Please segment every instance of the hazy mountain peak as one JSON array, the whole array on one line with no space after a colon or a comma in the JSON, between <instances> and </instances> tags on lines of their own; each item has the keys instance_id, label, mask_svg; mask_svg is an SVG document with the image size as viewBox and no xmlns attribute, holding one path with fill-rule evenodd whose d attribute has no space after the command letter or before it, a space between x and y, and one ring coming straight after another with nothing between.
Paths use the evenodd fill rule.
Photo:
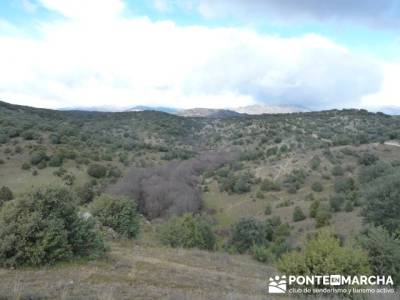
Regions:
<instances>
[{"instance_id":1,"label":"hazy mountain peak","mask_svg":"<svg viewBox=\"0 0 400 300\"><path fill-rule=\"evenodd\" d=\"M306 111L307 110L298 107L284 106L270 106L258 104L253 105L245 106L230 109L233 111L240 113L253 115L266 114L290 113Z\"/></svg>"}]
</instances>

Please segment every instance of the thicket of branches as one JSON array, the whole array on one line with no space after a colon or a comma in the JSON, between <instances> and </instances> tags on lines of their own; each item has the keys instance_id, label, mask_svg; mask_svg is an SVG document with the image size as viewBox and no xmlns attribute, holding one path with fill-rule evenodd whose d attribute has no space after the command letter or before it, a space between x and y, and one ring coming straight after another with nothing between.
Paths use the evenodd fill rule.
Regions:
<instances>
[{"instance_id":1,"label":"thicket of branches","mask_svg":"<svg viewBox=\"0 0 400 300\"><path fill-rule=\"evenodd\" d=\"M201 208L202 204L199 177L203 172L212 170L222 165L232 159L234 155L220 152L209 152L201 155L198 158L184 161L172 161L162 166L147 168L132 168L125 177L116 184L109 188L108 192L113 194L129 196L138 199L138 210L149 218L152 218L175 215L181 215L188 212L198 212Z\"/></svg>"}]
</instances>

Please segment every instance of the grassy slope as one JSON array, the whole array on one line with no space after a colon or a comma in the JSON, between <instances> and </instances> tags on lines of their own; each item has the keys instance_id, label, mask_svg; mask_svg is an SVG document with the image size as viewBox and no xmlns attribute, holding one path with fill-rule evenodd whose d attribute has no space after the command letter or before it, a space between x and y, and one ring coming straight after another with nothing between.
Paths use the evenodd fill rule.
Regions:
<instances>
[{"instance_id":1,"label":"grassy slope","mask_svg":"<svg viewBox=\"0 0 400 300\"><path fill-rule=\"evenodd\" d=\"M111 250L106 259L85 263L84 262L58 265L54 267L44 268L39 271L34 269L28 269L15 271L9 270L0 270L0 295L12 297L20 295L49 299L173 299L261 299L266 293L265 280L267 276L274 273L274 269L257 263L247 256L234 256L223 253L212 253L196 250L169 249L142 245L137 242L113 242L111 246Z\"/></svg>"}]
</instances>

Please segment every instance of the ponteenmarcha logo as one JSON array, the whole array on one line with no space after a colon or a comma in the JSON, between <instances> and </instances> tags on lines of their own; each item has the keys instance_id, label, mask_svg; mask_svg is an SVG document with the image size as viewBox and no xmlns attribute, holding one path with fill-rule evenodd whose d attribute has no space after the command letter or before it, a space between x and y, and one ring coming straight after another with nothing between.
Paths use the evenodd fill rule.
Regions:
<instances>
[{"instance_id":1,"label":"ponteenmarcha logo","mask_svg":"<svg viewBox=\"0 0 400 300\"><path fill-rule=\"evenodd\" d=\"M297 293L320 293L325 291L327 293L342 293L346 294L355 293L393 293L394 291L393 286L394 284L391 276L365 276L363 275L357 276L336 275L321 275L303 276L285 275L281 276L277 275L269 278L268 287L268 293L272 294ZM361 287L369 287L367 288L359 288Z\"/></svg>"},{"instance_id":2,"label":"ponteenmarcha logo","mask_svg":"<svg viewBox=\"0 0 400 300\"><path fill-rule=\"evenodd\" d=\"M281 294L286 293L287 289L287 283L286 276L278 276L277 274L277 276L269 278L268 291L271 294Z\"/></svg>"}]
</instances>

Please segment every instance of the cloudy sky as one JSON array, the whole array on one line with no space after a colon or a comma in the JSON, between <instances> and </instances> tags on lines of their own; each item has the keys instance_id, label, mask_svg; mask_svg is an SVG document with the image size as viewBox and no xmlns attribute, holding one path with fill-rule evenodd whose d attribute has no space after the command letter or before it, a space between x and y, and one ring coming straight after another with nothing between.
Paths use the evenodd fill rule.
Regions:
<instances>
[{"instance_id":1,"label":"cloudy sky","mask_svg":"<svg viewBox=\"0 0 400 300\"><path fill-rule=\"evenodd\" d=\"M316 110L329 108L360 107L372 110L400 106L400 0L155 0L0 0L0 100L18 104L52 108L111 105L124 107L137 105L166 106L182 108L199 107L223 108L257 104L295 106Z\"/></svg>"}]
</instances>

